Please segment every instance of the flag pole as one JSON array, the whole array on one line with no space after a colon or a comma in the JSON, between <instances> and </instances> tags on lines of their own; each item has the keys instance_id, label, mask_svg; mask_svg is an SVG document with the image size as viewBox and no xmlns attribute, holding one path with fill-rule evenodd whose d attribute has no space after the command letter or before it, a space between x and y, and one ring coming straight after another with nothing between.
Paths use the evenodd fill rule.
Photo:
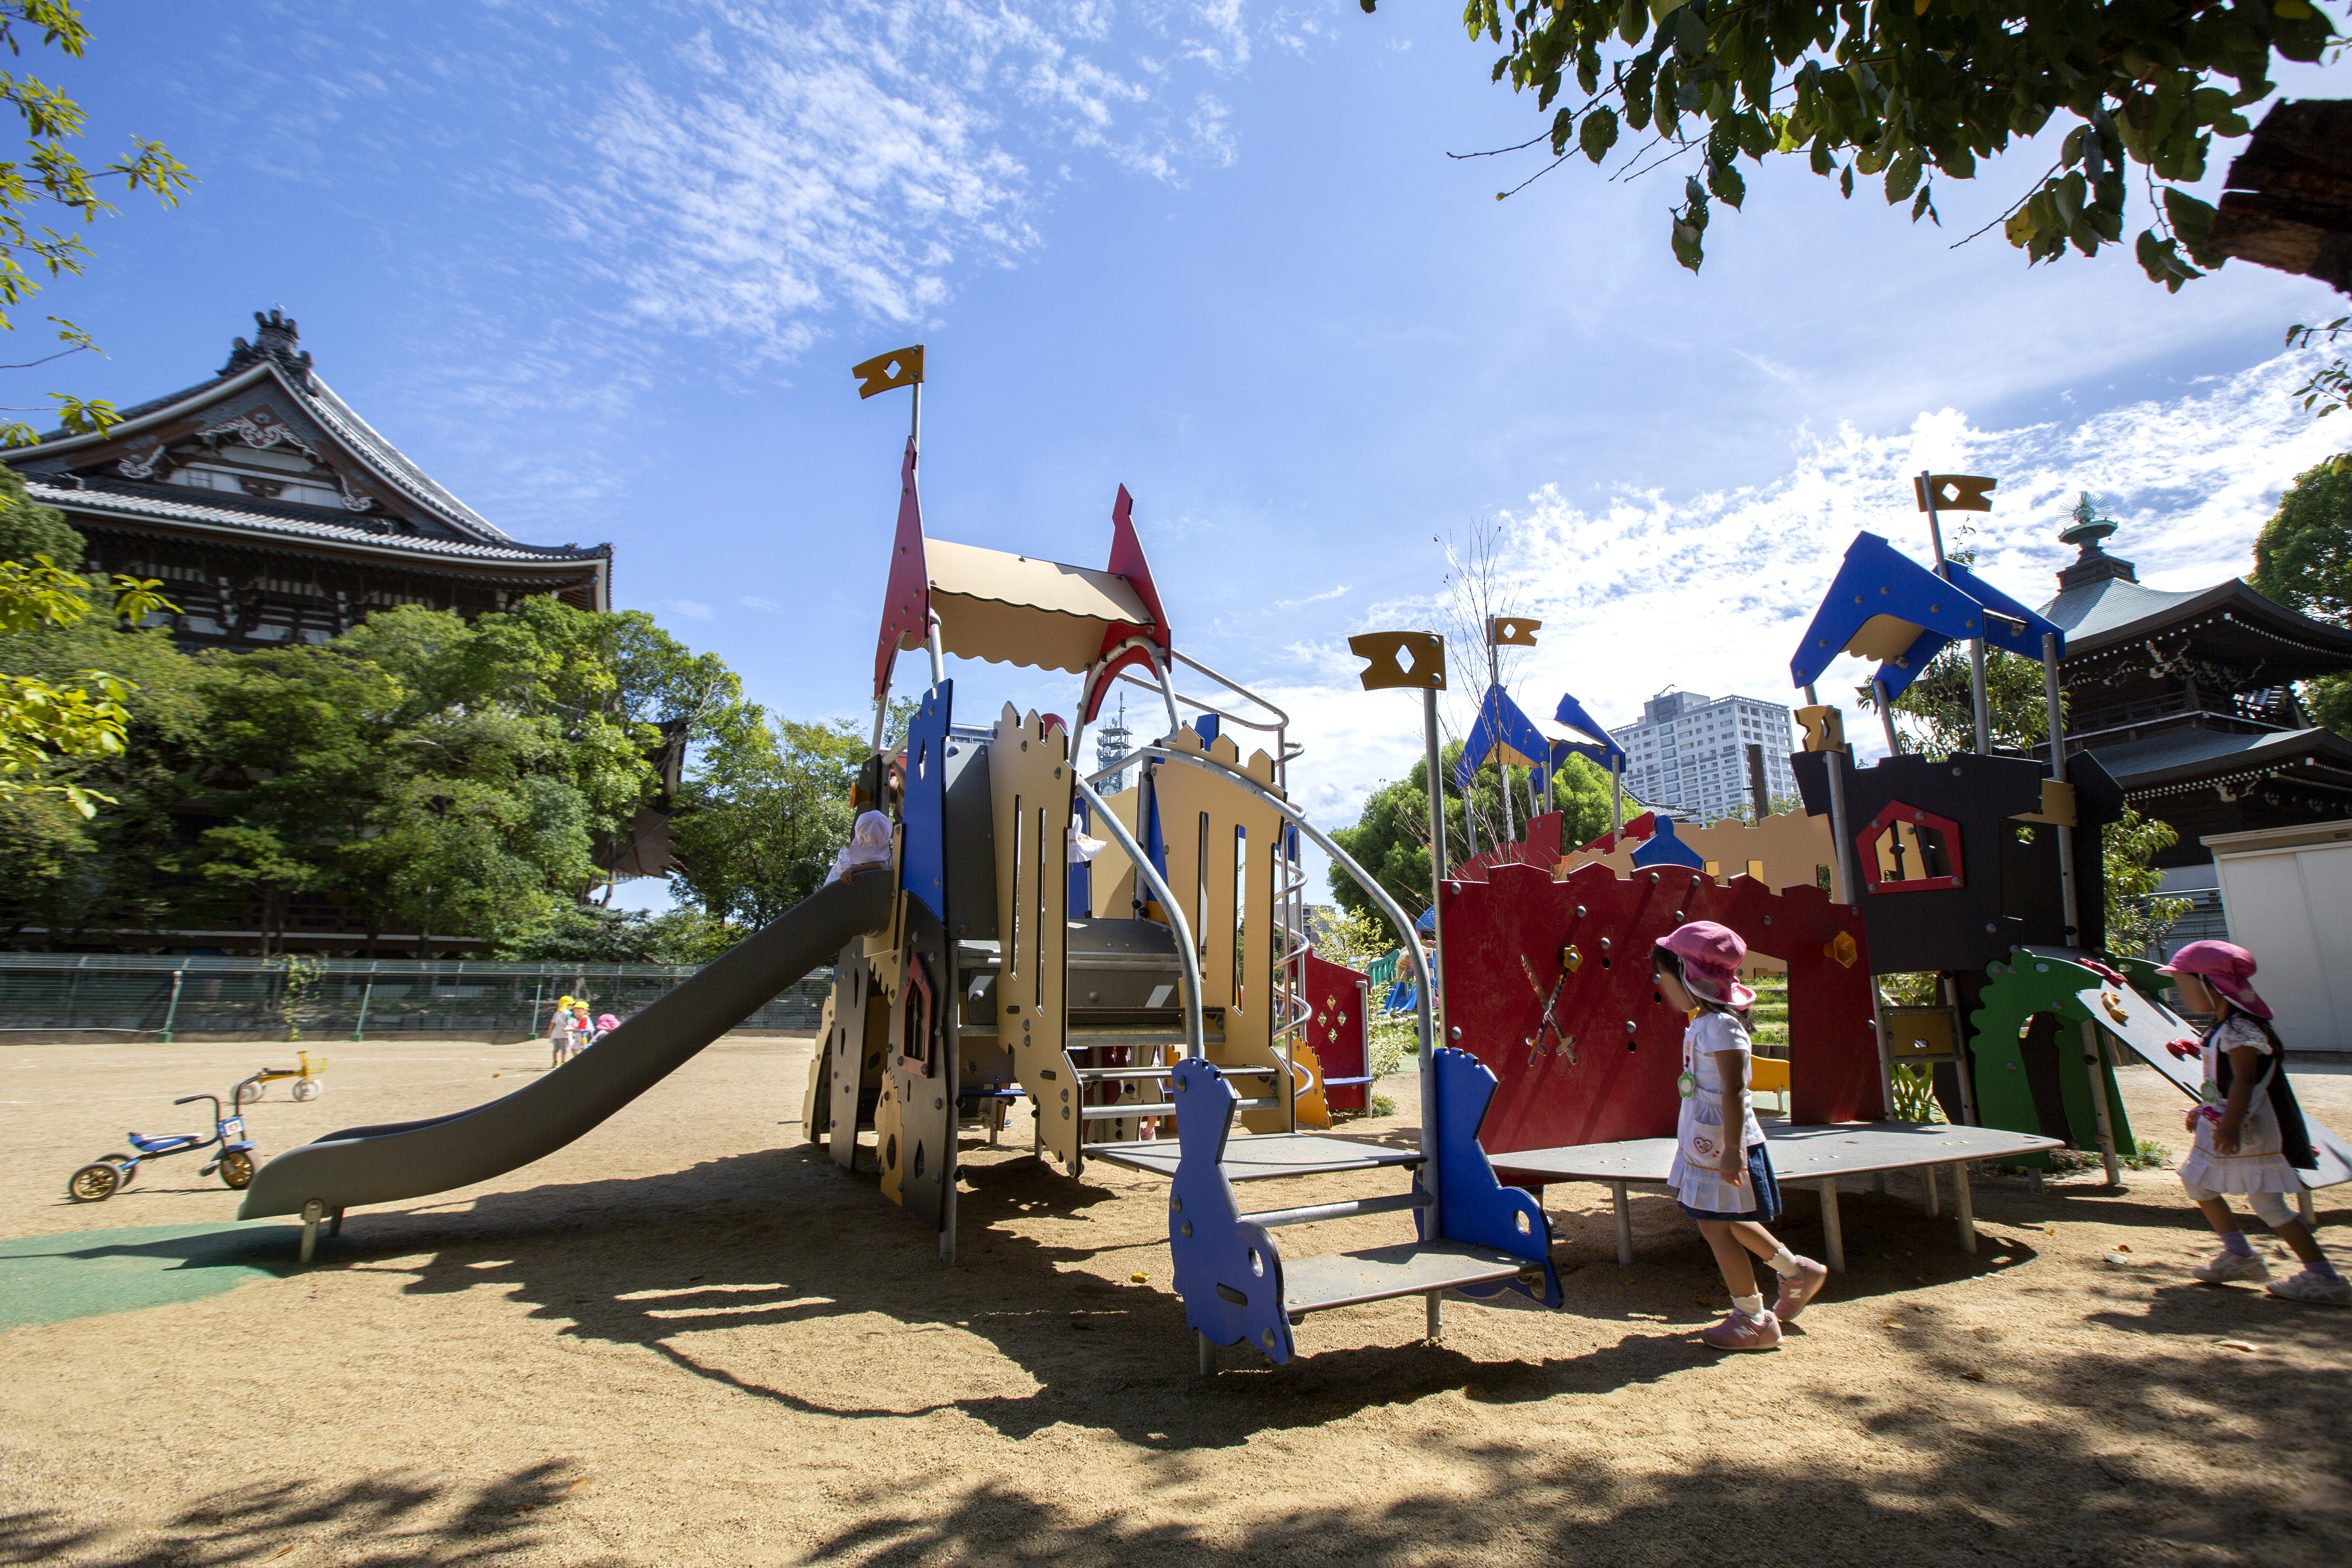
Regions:
<instances>
[{"instance_id":1,"label":"flag pole","mask_svg":"<svg viewBox=\"0 0 2352 1568\"><path fill-rule=\"evenodd\" d=\"M1991 748L1985 638L1980 635L1969 641L1971 691L1975 747L1977 754L1990 754ZM1941 536L1935 476L1928 470L1922 470L1915 481L1919 507L1927 515L1937 574L1949 582L1948 561ZM1984 630L1980 610L1979 634Z\"/></svg>"}]
</instances>

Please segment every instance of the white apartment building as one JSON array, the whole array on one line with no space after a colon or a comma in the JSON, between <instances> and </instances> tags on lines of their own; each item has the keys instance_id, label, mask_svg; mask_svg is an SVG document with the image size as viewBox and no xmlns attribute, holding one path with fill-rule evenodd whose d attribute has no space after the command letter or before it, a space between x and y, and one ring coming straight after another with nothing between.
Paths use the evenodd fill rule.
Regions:
<instances>
[{"instance_id":1,"label":"white apartment building","mask_svg":"<svg viewBox=\"0 0 2352 1568\"><path fill-rule=\"evenodd\" d=\"M1796 744L1794 721L1790 708L1742 696L1714 698L1670 688L1645 703L1643 720L1611 732L1627 753L1623 781L1628 791L1643 804L1682 820L1707 822L1736 816L1749 797L1747 745L1762 745L1768 791L1772 797L1792 796L1799 793L1787 758Z\"/></svg>"}]
</instances>

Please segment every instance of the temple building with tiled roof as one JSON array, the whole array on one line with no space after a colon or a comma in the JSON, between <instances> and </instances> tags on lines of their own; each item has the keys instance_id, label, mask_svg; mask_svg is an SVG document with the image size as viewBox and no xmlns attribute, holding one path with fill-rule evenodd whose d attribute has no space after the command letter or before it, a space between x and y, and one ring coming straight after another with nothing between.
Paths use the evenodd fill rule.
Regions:
<instances>
[{"instance_id":1,"label":"temple building with tiled roof","mask_svg":"<svg viewBox=\"0 0 2352 1568\"><path fill-rule=\"evenodd\" d=\"M2308 721L2294 696L2294 684L2352 668L2352 631L2312 619L2269 599L2235 577L2202 590L2167 593L2139 584L2134 564L2103 550L2117 525L2096 516L2086 496L2060 538L2078 548L2078 558L2058 574L2059 592L2040 612L2066 632L2062 679L2067 700L2067 748L2091 752L2120 785L2135 812L2171 824L2179 840L2156 858L2166 874L2165 892L2192 897L2192 922L2219 920L2218 882L2204 837L2352 819L2352 742ZM2174 935L2222 934L2193 924Z\"/></svg>"},{"instance_id":2,"label":"temple building with tiled roof","mask_svg":"<svg viewBox=\"0 0 2352 1568\"><path fill-rule=\"evenodd\" d=\"M103 436L53 431L35 445L0 454L26 480L33 500L60 510L88 541L87 569L159 579L179 610L171 626L182 647L254 648L328 640L378 609L411 603L473 616L503 609L530 595L551 594L585 610L610 608L611 546L532 545L509 537L428 476L333 394L300 347L296 322L275 310L257 314L255 340L236 339L226 363L208 381L126 409Z\"/></svg>"}]
</instances>

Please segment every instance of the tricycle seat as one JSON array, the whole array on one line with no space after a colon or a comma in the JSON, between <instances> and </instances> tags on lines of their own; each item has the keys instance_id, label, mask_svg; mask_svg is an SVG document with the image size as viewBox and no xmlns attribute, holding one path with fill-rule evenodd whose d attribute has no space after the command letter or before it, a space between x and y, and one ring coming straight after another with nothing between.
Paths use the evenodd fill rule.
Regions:
<instances>
[{"instance_id":1,"label":"tricycle seat","mask_svg":"<svg viewBox=\"0 0 2352 1568\"><path fill-rule=\"evenodd\" d=\"M201 1141L194 1135L145 1135L134 1131L126 1133L127 1141L142 1152L160 1153L195 1144Z\"/></svg>"}]
</instances>

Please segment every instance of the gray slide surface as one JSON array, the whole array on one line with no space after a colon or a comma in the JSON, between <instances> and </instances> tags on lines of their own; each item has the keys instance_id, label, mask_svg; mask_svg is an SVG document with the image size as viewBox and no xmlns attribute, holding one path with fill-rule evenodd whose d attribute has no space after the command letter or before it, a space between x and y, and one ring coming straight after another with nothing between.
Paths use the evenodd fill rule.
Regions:
<instances>
[{"instance_id":1,"label":"gray slide surface","mask_svg":"<svg viewBox=\"0 0 2352 1568\"><path fill-rule=\"evenodd\" d=\"M297 1213L315 1199L329 1214L350 1206L401 1201L482 1182L542 1157L593 1129L787 987L837 955L848 942L888 924L894 890L889 871L877 868L829 884L635 1016L588 1050L519 1090L473 1110L423 1121L344 1130L273 1158L256 1174L238 1212L243 1220Z\"/></svg>"}]
</instances>

